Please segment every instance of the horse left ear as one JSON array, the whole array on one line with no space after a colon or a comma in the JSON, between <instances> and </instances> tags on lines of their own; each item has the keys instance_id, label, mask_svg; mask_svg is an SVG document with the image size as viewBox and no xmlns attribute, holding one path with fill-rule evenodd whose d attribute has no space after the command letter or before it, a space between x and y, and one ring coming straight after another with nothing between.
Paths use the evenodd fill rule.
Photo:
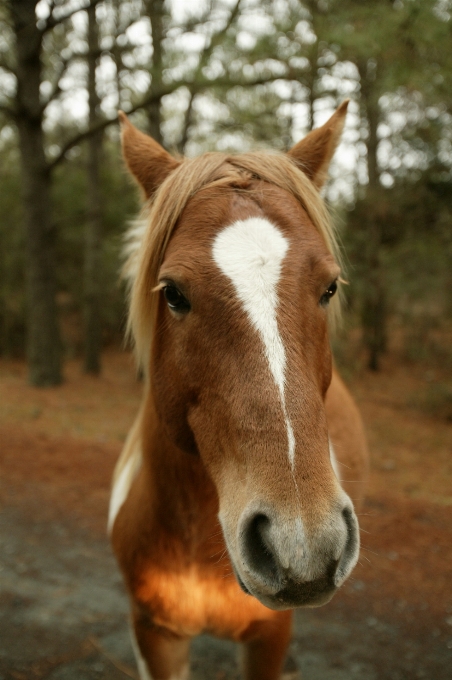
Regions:
<instances>
[{"instance_id":1,"label":"horse left ear","mask_svg":"<svg viewBox=\"0 0 452 680\"><path fill-rule=\"evenodd\" d=\"M289 150L288 155L292 157L300 168L311 180L318 189L322 187L327 178L329 165L339 142L345 121L349 100L345 100L325 124L321 127L312 131L302 140Z\"/></svg>"},{"instance_id":2,"label":"horse left ear","mask_svg":"<svg viewBox=\"0 0 452 680\"><path fill-rule=\"evenodd\" d=\"M123 155L130 172L143 190L146 198L150 198L170 173L179 166L180 162L175 159L159 144L154 139L138 130L129 120L124 112L119 111L118 116L121 126L121 134Z\"/></svg>"}]
</instances>

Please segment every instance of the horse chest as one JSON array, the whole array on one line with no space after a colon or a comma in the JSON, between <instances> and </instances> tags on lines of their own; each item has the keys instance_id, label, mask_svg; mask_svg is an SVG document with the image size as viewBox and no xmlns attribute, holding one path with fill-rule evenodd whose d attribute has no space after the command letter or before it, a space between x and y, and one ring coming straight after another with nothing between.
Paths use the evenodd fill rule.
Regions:
<instances>
[{"instance_id":1,"label":"horse chest","mask_svg":"<svg viewBox=\"0 0 452 680\"><path fill-rule=\"evenodd\" d=\"M153 624L183 636L193 636L205 632L239 641L245 639L248 631L260 622L268 621L277 617L278 613L266 608L254 598L242 592L232 574L221 569L217 571L196 564L187 569L166 568L150 565L141 572L134 595L150 612Z\"/></svg>"}]
</instances>

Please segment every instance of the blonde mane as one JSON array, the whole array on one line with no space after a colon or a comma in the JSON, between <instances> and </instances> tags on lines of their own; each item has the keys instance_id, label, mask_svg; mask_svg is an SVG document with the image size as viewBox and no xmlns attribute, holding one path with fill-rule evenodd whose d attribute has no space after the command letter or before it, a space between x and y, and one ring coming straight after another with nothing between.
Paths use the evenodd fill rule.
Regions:
<instances>
[{"instance_id":1,"label":"blonde mane","mask_svg":"<svg viewBox=\"0 0 452 680\"><path fill-rule=\"evenodd\" d=\"M177 222L190 198L203 188L242 186L247 179L259 179L288 191L298 200L323 238L329 251L340 265L341 259L336 236L326 207L316 188L290 157L282 154L265 152L256 152L233 156L219 153L208 153L195 159L186 159L165 180L145 207L140 219L132 223L127 235L125 248L126 260L123 273L130 283L130 301L128 323L128 334L133 337L138 362L146 371L152 338L157 316L158 298L155 291L158 281L158 275L168 243ZM339 315L339 303L332 305L332 320Z\"/></svg>"}]
</instances>

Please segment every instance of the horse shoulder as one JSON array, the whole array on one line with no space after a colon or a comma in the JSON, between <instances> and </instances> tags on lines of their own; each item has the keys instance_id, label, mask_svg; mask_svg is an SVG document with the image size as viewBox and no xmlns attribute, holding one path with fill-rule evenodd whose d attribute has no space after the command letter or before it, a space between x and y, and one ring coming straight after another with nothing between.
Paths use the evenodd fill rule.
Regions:
<instances>
[{"instance_id":1,"label":"horse shoulder","mask_svg":"<svg viewBox=\"0 0 452 680\"><path fill-rule=\"evenodd\" d=\"M368 472L368 448L362 419L355 401L336 370L333 370L332 380L328 390L325 403L328 423L329 435L337 465L337 470L342 486L352 499L356 508L360 505L363 497L365 484Z\"/></svg>"}]
</instances>

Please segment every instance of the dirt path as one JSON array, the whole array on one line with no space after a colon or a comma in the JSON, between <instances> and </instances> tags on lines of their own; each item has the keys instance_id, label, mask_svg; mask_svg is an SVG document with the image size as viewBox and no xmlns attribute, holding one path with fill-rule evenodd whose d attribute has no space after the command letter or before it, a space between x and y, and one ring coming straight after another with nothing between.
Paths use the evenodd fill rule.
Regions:
<instances>
[{"instance_id":1,"label":"dirt path","mask_svg":"<svg viewBox=\"0 0 452 680\"><path fill-rule=\"evenodd\" d=\"M105 536L105 523L110 474L140 397L128 357L113 355L107 357L105 375L97 382L80 375L77 363L70 364L67 383L56 390L40 391L23 386L24 367L17 363L0 364L0 680L119 680L136 675L128 637L126 596ZM422 389L422 378L403 370L394 381L394 374L356 377L352 386L360 402L367 423L374 456L369 496L361 517L363 550L361 561L350 580L327 607L298 612L292 648L305 680L450 679L452 664L452 532L451 479L452 426L415 412L406 403L406 392ZM238 676L235 645L202 637L193 644L193 676L195 680L235 680Z\"/></svg>"}]
</instances>

